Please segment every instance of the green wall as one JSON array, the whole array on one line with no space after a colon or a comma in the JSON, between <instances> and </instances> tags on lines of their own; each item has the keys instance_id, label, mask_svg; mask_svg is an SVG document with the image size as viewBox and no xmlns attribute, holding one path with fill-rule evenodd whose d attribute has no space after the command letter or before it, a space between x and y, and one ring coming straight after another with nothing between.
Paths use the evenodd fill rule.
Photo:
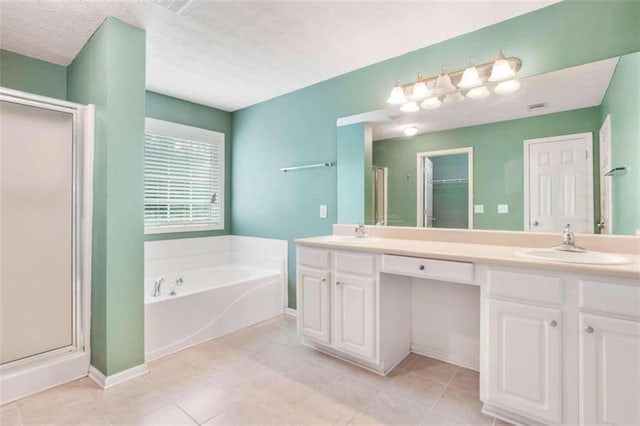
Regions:
<instances>
[{"instance_id":1,"label":"green wall","mask_svg":"<svg viewBox=\"0 0 640 426\"><path fill-rule=\"evenodd\" d=\"M180 233L154 234L145 235L145 241L200 237L231 234L231 167L232 139L231 135L232 119L232 113L156 93L147 91L146 102L146 116L152 118L173 122L219 132L225 133L225 200L224 198L225 208L224 214L225 226L224 230Z\"/></svg>"},{"instance_id":2,"label":"green wall","mask_svg":"<svg viewBox=\"0 0 640 426\"><path fill-rule=\"evenodd\" d=\"M624 174L611 177L612 181L613 221L613 233L620 234L634 235L637 229L640 229L640 198L637 194L640 181L640 51L632 54L621 57L616 69L602 105L602 122L609 113L611 117L612 167L627 166L629 170Z\"/></svg>"},{"instance_id":3,"label":"green wall","mask_svg":"<svg viewBox=\"0 0 640 426\"><path fill-rule=\"evenodd\" d=\"M466 67L471 56L478 61L491 60L500 48L508 55L518 56L524 60L522 75L527 76L565 68L635 51L640 48L640 1L593 1L587 2L565 1L516 18L366 67L235 112L233 122L232 200L233 204L232 230L234 234L287 239L292 246L294 238L331 233L331 224L336 221L336 169L315 169L285 174L279 172L278 167L336 159L336 118L383 108L391 88L398 77L404 82L413 81L417 72L434 76L443 64L452 70ZM318 205L323 203L329 205L329 220L321 220L318 216ZM289 306L295 307L294 274L290 274ZM295 251L291 249L289 263L295 264Z\"/></svg>"},{"instance_id":4,"label":"green wall","mask_svg":"<svg viewBox=\"0 0 640 426\"><path fill-rule=\"evenodd\" d=\"M388 167L388 225L403 226L416 226L417 197L416 154L420 152L466 147L473 147L474 204L484 204L484 214L474 214L474 229L524 230L523 155L523 140L577 133L593 132L594 153L597 153L600 118L600 106L509 121L422 134L409 138L399 138L373 142L373 161L376 166ZM497 214L497 204L509 204L509 214ZM599 186L597 181L594 193L597 218L599 209ZM598 170L598 157L594 156L594 170Z\"/></svg>"},{"instance_id":5,"label":"green wall","mask_svg":"<svg viewBox=\"0 0 640 426\"><path fill-rule=\"evenodd\" d=\"M145 31L108 17L90 39L68 68L68 99L74 102L95 104L94 202L92 272L91 363L107 376L144 363L143 232L143 153L145 102Z\"/></svg>"},{"instance_id":6,"label":"green wall","mask_svg":"<svg viewBox=\"0 0 640 426\"><path fill-rule=\"evenodd\" d=\"M67 71L65 67L36 59L5 50L0 50L0 86L31 93L65 100L67 95Z\"/></svg>"}]
</instances>

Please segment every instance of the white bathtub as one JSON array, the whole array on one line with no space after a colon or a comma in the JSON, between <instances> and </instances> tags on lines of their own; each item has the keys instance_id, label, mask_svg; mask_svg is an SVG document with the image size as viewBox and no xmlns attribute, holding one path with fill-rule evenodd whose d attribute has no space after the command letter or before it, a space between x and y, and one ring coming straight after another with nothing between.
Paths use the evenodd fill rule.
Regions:
<instances>
[{"instance_id":1,"label":"white bathtub","mask_svg":"<svg viewBox=\"0 0 640 426\"><path fill-rule=\"evenodd\" d=\"M158 276L148 276L145 283L145 359L149 361L237 330L283 313L284 308L283 303L285 287L285 277L281 270L265 269L238 264L200 268L168 273ZM158 297L151 297L153 281L161 277L165 279L162 288L162 295ZM176 287L177 295L169 296L170 289L180 277L183 281L183 285Z\"/></svg>"}]
</instances>

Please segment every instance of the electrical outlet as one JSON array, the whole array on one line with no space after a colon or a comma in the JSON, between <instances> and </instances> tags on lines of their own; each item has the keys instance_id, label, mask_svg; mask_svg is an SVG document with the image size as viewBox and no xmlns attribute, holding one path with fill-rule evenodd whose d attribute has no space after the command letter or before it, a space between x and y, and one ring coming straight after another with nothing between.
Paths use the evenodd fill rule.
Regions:
<instances>
[{"instance_id":1,"label":"electrical outlet","mask_svg":"<svg viewBox=\"0 0 640 426\"><path fill-rule=\"evenodd\" d=\"M475 204L474 207L474 213L479 214L485 213L484 212L484 205L482 204Z\"/></svg>"},{"instance_id":2,"label":"electrical outlet","mask_svg":"<svg viewBox=\"0 0 640 426\"><path fill-rule=\"evenodd\" d=\"M327 218L327 205L323 205L325 204L321 205L320 206L320 218Z\"/></svg>"},{"instance_id":3,"label":"electrical outlet","mask_svg":"<svg viewBox=\"0 0 640 426\"><path fill-rule=\"evenodd\" d=\"M499 204L497 207L497 212L500 214L508 214L509 212L509 208L508 204Z\"/></svg>"}]
</instances>

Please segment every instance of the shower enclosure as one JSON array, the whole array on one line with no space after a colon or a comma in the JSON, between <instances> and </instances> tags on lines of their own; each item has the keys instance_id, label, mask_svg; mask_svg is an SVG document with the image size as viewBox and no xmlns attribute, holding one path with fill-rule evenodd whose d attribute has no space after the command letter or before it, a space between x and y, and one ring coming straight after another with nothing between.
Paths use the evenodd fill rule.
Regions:
<instances>
[{"instance_id":1,"label":"shower enclosure","mask_svg":"<svg viewBox=\"0 0 640 426\"><path fill-rule=\"evenodd\" d=\"M0 404L88 374L89 361L89 325L91 248L93 108L7 89L0 88Z\"/></svg>"}]
</instances>

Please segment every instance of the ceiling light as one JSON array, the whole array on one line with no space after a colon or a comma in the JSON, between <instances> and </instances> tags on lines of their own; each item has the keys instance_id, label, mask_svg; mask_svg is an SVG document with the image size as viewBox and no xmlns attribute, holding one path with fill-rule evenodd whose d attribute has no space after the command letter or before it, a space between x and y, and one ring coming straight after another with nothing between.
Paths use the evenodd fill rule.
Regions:
<instances>
[{"instance_id":1,"label":"ceiling light","mask_svg":"<svg viewBox=\"0 0 640 426\"><path fill-rule=\"evenodd\" d=\"M413 86L412 97L417 100L422 99L431 95L423 78L421 74L419 74L417 79Z\"/></svg>"},{"instance_id":2,"label":"ceiling light","mask_svg":"<svg viewBox=\"0 0 640 426\"><path fill-rule=\"evenodd\" d=\"M458 85L459 88L468 89L476 87L482 85L483 82L480 78L478 71L476 67L473 65L465 69L461 79Z\"/></svg>"},{"instance_id":3,"label":"ceiling light","mask_svg":"<svg viewBox=\"0 0 640 426\"><path fill-rule=\"evenodd\" d=\"M416 135L418 130L417 127L413 126L412 126L404 129L404 134L407 136L412 136Z\"/></svg>"},{"instance_id":4,"label":"ceiling light","mask_svg":"<svg viewBox=\"0 0 640 426\"><path fill-rule=\"evenodd\" d=\"M482 86L469 90L466 95L468 98L475 99L479 99L484 98L490 95L490 93L486 86Z\"/></svg>"},{"instance_id":5,"label":"ceiling light","mask_svg":"<svg viewBox=\"0 0 640 426\"><path fill-rule=\"evenodd\" d=\"M506 94L514 92L520 88L520 84L519 81L515 80L508 80L498 84L494 89L494 92L500 94Z\"/></svg>"},{"instance_id":6,"label":"ceiling light","mask_svg":"<svg viewBox=\"0 0 640 426\"><path fill-rule=\"evenodd\" d=\"M445 96L443 100L444 104L454 104L460 102L464 100L464 96L459 92L454 92L456 93L451 93Z\"/></svg>"},{"instance_id":7,"label":"ceiling light","mask_svg":"<svg viewBox=\"0 0 640 426\"><path fill-rule=\"evenodd\" d=\"M420 109L415 101L411 101L403 104L400 108L401 111L406 112L415 112L419 110Z\"/></svg>"},{"instance_id":8,"label":"ceiling light","mask_svg":"<svg viewBox=\"0 0 640 426\"><path fill-rule=\"evenodd\" d=\"M423 109L435 109L441 106L441 101L436 97L431 97L422 101L420 105Z\"/></svg>"},{"instance_id":9,"label":"ceiling light","mask_svg":"<svg viewBox=\"0 0 640 426\"><path fill-rule=\"evenodd\" d=\"M456 89L452 82L450 75L444 69L438 77L436 83L436 93L443 94L451 92Z\"/></svg>"},{"instance_id":10,"label":"ceiling light","mask_svg":"<svg viewBox=\"0 0 640 426\"><path fill-rule=\"evenodd\" d=\"M506 80L514 77L516 73L512 68L510 63L505 58L501 50L493 64L491 74L488 81L492 82L496 82Z\"/></svg>"},{"instance_id":11,"label":"ceiling light","mask_svg":"<svg viewBox=\"0 0 640 426\"><path fill-rule=\"evenodd\" d=\"M406 102L406 98L404 94L404 90L400 82L401 81L398 81L395 86L392 90L387 102L391 104L402 104Z\"/></svg>"}]
</instances>

